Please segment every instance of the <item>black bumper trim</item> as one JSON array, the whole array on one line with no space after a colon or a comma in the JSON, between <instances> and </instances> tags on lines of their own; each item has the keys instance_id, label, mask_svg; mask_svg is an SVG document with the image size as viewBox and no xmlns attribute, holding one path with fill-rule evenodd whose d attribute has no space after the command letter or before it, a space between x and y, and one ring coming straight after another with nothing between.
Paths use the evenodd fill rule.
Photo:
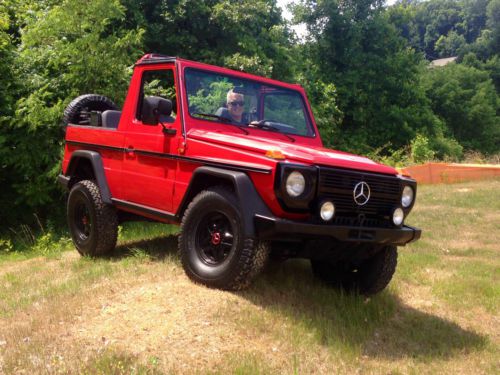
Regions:
<instances>
[{"instance_id":1,"label":"black bumper trim","mask_svg":"<svg viewBox=\"0 0 500 375\"><path fill-rule=\"evenodd\" d=\"M380 228L349 226L340 226L313 224L296 222L289 220L265 216L256 214L254 218L257 237L261 239L286 239L294 236L299 237L318 236L331 237L343 242L357 242L392 245L402 246L419 239L421 235L421 229L409 226L404 226L400 228Z\"/></svg>"}]
</instances>

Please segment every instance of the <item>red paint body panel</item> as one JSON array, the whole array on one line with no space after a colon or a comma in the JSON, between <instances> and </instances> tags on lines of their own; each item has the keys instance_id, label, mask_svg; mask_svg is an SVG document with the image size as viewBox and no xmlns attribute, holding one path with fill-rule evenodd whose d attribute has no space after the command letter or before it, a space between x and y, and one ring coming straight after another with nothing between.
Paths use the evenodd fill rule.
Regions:
<instances>
[{"instance_id":1,"label":"red paint body panel","mask_svg":"<svg viewBox=\"0 0 500 375\"><path fill-rule=\"evenodd\" d=\"M93 150L99 152L102 158L106 177L110 191L112 196L121 199L122 197L122 182L121 173L124 157L123 153L118 151L96 147L84 146L74 146L70 142L74 142L97 145L104 145L115 148L123 148L124 134L116 129L108 129L99 127L83 126L73 126L69 125L66 131L66 142L63 164L63 173L66 173L72 152L80 149Z\"/></svg>"},{"instance_id":2,"label":"red paint body panel","mask_svg":"<svg viewBox=\"0 0 500 375\"><path fill-rule=\"evenodd\" d=\"M229 165L229 168L245 170L253 182L257 191L274 215L285 218L303 218L304 215L285 212L278 202L274 192L276 165L278 161L264 156L268 150L280 150L286 157L285 162L309 165L323 165L393 175L398 174L395 169L374 162L366 158L324 148L303 88L298 85L285 83L223 68L180 59L156 64L142 64L144 57L135 68L118 128L113 129L85 126L68 126L63 164L63 174L67 171L68 164L74 151L80 149L96 150L101 154L107 179L112 197L172 214L177 212L196 168L205 164ZM185 68L193 68L226 74L292 90L299 93L303 99L314 129L314 137L291 135L295 142L281 133L246 127L248 134L234 126L192 117L189 113L184 78ZM145 125L136 118L142 74L145 70L174 69L176 95L179 108L176 119L169 127L176 130L176 135L165 135L160 125Z\"/></svg>"}]
</instances>

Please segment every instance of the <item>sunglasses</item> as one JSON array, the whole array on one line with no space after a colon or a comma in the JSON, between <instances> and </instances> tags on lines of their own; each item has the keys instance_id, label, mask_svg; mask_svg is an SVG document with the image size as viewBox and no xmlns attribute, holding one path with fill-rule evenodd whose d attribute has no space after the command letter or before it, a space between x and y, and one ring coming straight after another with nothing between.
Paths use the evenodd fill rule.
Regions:
<instances>
[{"instance_id":1,"label":"sunglasses","mask_svg":"<svg viewBox=\"0 0 500 375\"><path fill-rule=\"evenodd\" d=\"M234 106L244 106L244 102L242 101L231 101L233 102L228 102L229 105Z\"/></svg>"}]
</instances>

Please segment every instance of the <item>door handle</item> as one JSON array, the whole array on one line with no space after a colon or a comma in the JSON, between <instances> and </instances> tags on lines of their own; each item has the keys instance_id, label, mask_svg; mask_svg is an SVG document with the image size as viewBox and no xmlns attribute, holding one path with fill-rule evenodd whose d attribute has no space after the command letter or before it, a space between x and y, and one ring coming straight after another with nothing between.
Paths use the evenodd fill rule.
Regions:
<instances>
[{"instance_id":1,"label":"door handle","mask_svg":"<svg viewBox=\"0 0 500 375\"><path fill-rule=\"evenodd\" d=\"M132 156L136 155L134 153L135 151L133 145L129 145L125 150L125 151L128 156Z\"/></svg>"}]
</instances>

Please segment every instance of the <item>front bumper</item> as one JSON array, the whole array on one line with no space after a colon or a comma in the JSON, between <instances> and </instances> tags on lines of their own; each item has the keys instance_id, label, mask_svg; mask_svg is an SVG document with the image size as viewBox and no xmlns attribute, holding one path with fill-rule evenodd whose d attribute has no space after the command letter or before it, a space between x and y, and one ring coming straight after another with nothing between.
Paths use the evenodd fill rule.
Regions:
<instances>
[{"instance_id":1,"label":"front bumper","mask_svg":"<svg viewBox=\"0 0 500 375\"><path fill-rule=\"evenodd\" d=\"M255 230L258 238L263 239L288 239L292 238L328 237L344 242L356 242L393 245L402 246L419 239L421 235L421 230L417 228L409 226L403 226L400 228L381 228L350 226L338 226L323 224L316 224L304 223L256 214L254 217Z\"/></svg>"}]
</instances>

